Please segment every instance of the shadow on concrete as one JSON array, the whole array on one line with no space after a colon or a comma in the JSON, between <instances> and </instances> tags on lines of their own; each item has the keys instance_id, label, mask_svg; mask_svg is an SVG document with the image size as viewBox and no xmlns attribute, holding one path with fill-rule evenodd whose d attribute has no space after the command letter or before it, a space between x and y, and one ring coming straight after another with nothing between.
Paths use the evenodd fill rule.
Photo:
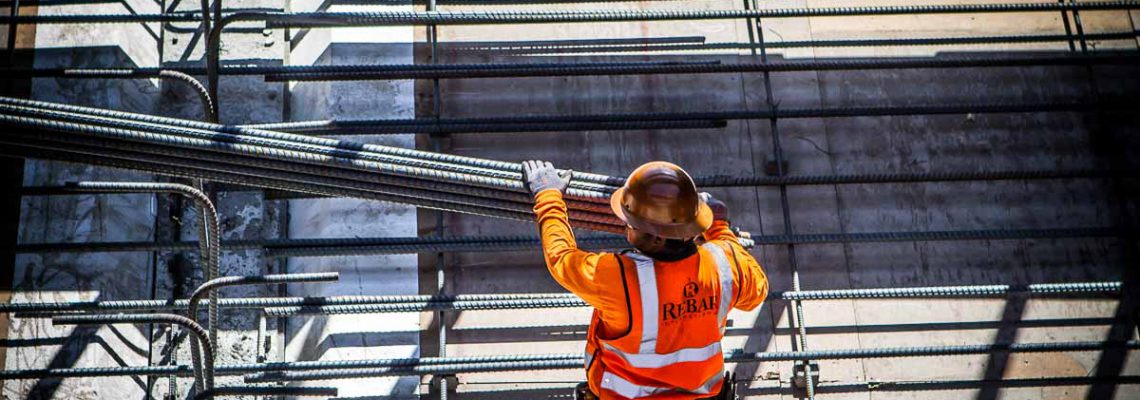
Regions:
<instances>
[{"instance_id":1,"label":"shadow on concrete","mask_svg":"<svg viewBox=\"0 0 1140 400\"><path fill-rule=\"evenodd\" d=\"M368 332L336 333L325 335L313 353L316 360L322 359L327 352L334 349L343 347L354 348L381 346L418 345L420 332Z\"/></svg>"},{"instance_id":2,"label":"shadow on concrete","mask_svg":"<svg viewBox=\"0 0 1140 400\"><path fill-rule=\"evenodd\" d=\"M46 368L68 368L74 366L89 345L96 344L104 350L108 356L112 358L117 365L121 367L128 366L127 362L120 356L117 351L101 337L97 335L98 327L77 326L67 338L51 338L55 340L62 339L61 348L53 357ZM55 394L64 379L58 378L45 378L37 381L27 394L27 398L42 398L46 399L55 398ZM136 375L130 378L138 385L141 390L147 390L147 384ZM146 357L146 349L137 349L133 344L127 347L136 351L137 355ZM122 334L112 328L116 335L122 339ZM123 339L122 343L129 343Z\"/></svg>"}]
</instances>

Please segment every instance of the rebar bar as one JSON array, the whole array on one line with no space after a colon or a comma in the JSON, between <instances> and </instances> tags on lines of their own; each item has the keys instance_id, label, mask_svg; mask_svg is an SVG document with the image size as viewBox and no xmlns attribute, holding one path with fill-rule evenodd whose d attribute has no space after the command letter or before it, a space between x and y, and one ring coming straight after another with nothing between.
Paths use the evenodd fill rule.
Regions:
<instances>
[{"instance_id":1,"label":"rebar bar","mask_svg":"<svg viewBox=\"0 0 1140 400\"><path fill-rule=\"evenodd\" d=\"M785 300L819 300L842 299L873 299L884 298L949 297L953 298L999 296L1017 294L1034 296L1081 293L1087 294L1106 293L1119 293L1122 289L1122 282L1081 282L1077 283L1060 283L1017 285L990 285L890 288L823 290L783 292L779 297Z\"/></svg>"},{"instance_id":2,"label":"rebar bar","mask_svg":"<svg viewBox=\"0 0 1140 400\"><path fill-rule=\"evenodd\" d=\"M111 148L105 140L65 136L41 138L34 136L25 136L16 139L0 138L15 148L38 146L46 150L59 150L59 144L43 143L54 141L66 143L64 150L73 152L84 146L90 148L88 162L103 165L113 164L108 158L123 157L131 163L128 167L177 176L207 177L225 182L324 194L368 198L469 213L528 221L532 220L530 207L522 203L508 203L496 200L466 197L459 198L447 193L424 193L408 196L406 192L365 182L371 176L357 174L360 180L350 180L338 178L352 173L341 170L312 169L304 165L270 160L238 160L209 153L189 150L173 151L166 146L143 143L116 142ZM98 133L144 137L154 137L151 133L115 129L0 115L0 122L18 121L16 125L92 134ZM571 209L570 219L579 221L582 227L616 233L622 231L619 222L609 214L599 214ZM202 159L213 159L221 163L209 170L243 174L247 178L236 178L230 175L204 172L198 168L211 164ZM252 162L270 165L273 169L247 167ZM198 159L181 159L191 153ZM280 183L279 179L289 180L288 184ZM174 142L186 142L183 137ZM301 175L290 170L302 170ZM298 187L292 183L305 183ZM22 136L21 132L9 135ZM148 153L140 156L137 151ZM274 179L270 184L266 177Z\"/></svg>"},{"instance_id":3,"label":"rebar bar","mask_svg":"<svg viewBox=\"0 0 1140 400\"><path fill-rule=\"evenodd\" d=\"M1 79L24 79L32 77L88 78L117 79L157 78L182 82L191 88L201 102L205 119L215 121L213 102L206 87L199 81L192 76L185 72L170 69L156 68L117 68L95 69L71 68L51 68L49 69L5 69L5 75Z\"/></svg>"},{"instance_id":4,"label":"rebar bar","mask_svg":"<svg viewBox=\"0 0 1140 400\"><path fill-rule=\"evenodd\" d=\"M421 365L401 367L388 367L357 369L335 370L291 371L258 372L242 377L245 383L254 383L346 379L391 376L424 375L451 375L463 373L491 372L509 370L524 370L528 371L537 370L582 368L582 361L579 355L579 359L569 360L556 360L522 361L495 363L463 364Z\"/></svg>"},{"instance_id":5,"label":"rebar bar","mask_svg":"<svg viewBox=\"0 0 1140 400\"><path fill-rule=\"evenodd\" d=\"M355 152L361 157L374 157L378 160L411 167L428 168L444 171L516 180L521 179L522 168L519 163L498 161L389 146L353 142L278 132L239 126L213 124L187 120L110 110L4 97L0 97L0 104L6 104L120 119L215 131L239 135L336 148L340 150ZM609 186L617 187L625 183L623 179L584 172L576 172L571 187L589 190L595 190ZM294 125L302 125L305 123L288 123ZM623 118L627 120L636 118Z\"/></svg>"},{"instance_id":6,"label":"rebar bar","mask_svg":"<svg viewBox=\"0 0 1140 400\"><path fill-rule=\"evenodd\" d=\"M172 165L176 159L165 157L155 157L147 155L136 155L103 148L68 147L66 151L57 151L58 146L53 144L37 147L34 139L25 139L13 142L7 142L0 137L0 143L7 143L7 147L0 147L0 154L75 162L137 170L178 177L201 178L227 183L311 193L325 196L342 197L351 197L414 205L419 207L522 221L532 221L533 217L528 214L504 211L465 204L456 204L396 195L383 194L361 188L358 184L325 177L286 173L280 171L251 168L239 165L221 165L211 169L208 163L197 161L181 165ZM617 233L622 230L621 226L583 221L577 221L575 226L606 232ZM571 219L575 218L572 212Z\"/></svg>"},{"instance_id":7,"label":"rebar bar","mask_svg":"<svg viewBox=\"0 0 1140 400\"><path fill-rule=\"evenodd\" d=\"M653 121L666 122L740 120L783 118L791 119L926 115L1054 112L1085 112L1097 110L1110 111L1127 109L1122 103L1091 104L1087 103L990 103L890 106L838 107L794 109L725 111L623 113L582 115L552 115L516 117L442 118L437 121L433 119L328 120L279 123L250 126L256 128L315 133L338 133L366 132L370 134L385 134L415 132L435 132L437 124L443 127L443 131L453 133L467 133L458 127L488 127L533 124L537 125L554 124L589 123L612 121ZM611 186L621 186L620 178L606 177ZM480 128L472 132L483 132Z\"/></svg>"},{"instance_id":8,"label":"rebar bar","mask_svg":"<svg viewBox=\"0 0 1140 400\"><path fill-rule=\"evenodd\" d=\"M220 252L220 234L218 213L209 197L199 190L187 185L171 183L137 182L69 182L64 186L64 190L79 192L155 193L163 192L179 194L188 198L196 204L201 215L202 222L197 225L198 233L198 245L200 253L200 267L208 280L219 276ZM211 304L209 308L208 327L209 341L216 341L217 312L216 297L210 296ZM193 364L203 366L199 346L192 346ZM196 382L198 391L205 390L209 381L198 375Z\"/></svg>"},{"instance_id":9,"label":"rebar bar","mask_svg":"<svg viewBox=\"0 0 1140 400\"><path fill-rule=\"evenodd\" d=\"M209 314L208 318L210 331L210 341L216 343L218 299L215 290L226 286L287 283L314 282L322 282L335 281L339 279L339 273L330 273L277 274L258 276L229 276L210 279L199 286L191 295L188 301L188 308L187 317L196 321L198 317L198 305L203 297L209 297ZM194 363L200 363L202 358L201 352L196 347L192 347L192 357ZM215 357L208 353L207 357ZM212 363L216 360L212 359L208 361ZM204 388L199 388L200 392Z\"/></svg>"},{"instance_id":10,"label":"rebar bar","mask_svg":"<svg viewBox=\"0 0 1140 400\"><path fill-rule=\"evenodd\" d=\"M1043 12L1067 10L1126 10L1140 8L1140 3L1133 1L1097 1L1072 4L1042 3L969 4L807 8L787 8L740 10L639 10L507 11L470 12L464 11L404 12L314 12L302 13L238 12L225 16L219 25L242 21L265 21L270 27L327 27L405 25L454 25L554 23L701 20L758 18L781 18L933 14Z\"/></svg>"},{"instance_id":11,"label":"rebar bar","mask_svg":"<svg viewBox=\"0 0 1140 400\"><path fill-rule=\"evenodd\" d=\"M1042 296L1049 295L1073 295L1080 294L1097 296L1119 294L1123 284L1118 281L1102 282L1053 283L1021 285L978 285L931 287L844 289L800 291L771 292L769 297L787 300L818 300L896 298L978 298L1011 295ZM317 297L275 297L219 299L219 307L229 309L257 309L277 307L371 305L411 304L414 308L426 304L545 300L567 301L568 306L577 306L576 297L569 293L527 293L523 294L468 294L441 296L423 295L341 296ZM46 313L170 311L188 310L189 300L107 300L95 301L32 303L12 303L0 304L0 313L42 314Z\"/></svg>"},{"instance_id":12,"label":"rebar bar","mask_svg":"<svg viewBox=\"0 0 1140 400\"><path fill-rule=\"evenodd\" d=\"M200 392L193 398L196 400L204 400L227 396L279 396L302 397L333 397L337 396L339 392L336 387L288 387L274 386L270 387L266 386L232 386L230 387L219 387Z\"/></svg>"},{"instance_id":13,"label":"rebar bar","mask_svg":"<svg viewBox=\"0 0 1140 400\"><path fill-rule=\"evenodd\" d=\"M614 65L570 64L512 64L400 65L352 65L279 67L282 71L265 74L266 81L335 81L413 79L451 79L607 75L685 74L857 70L943 68L1115 65L1136 65L1140 60L1140 55L1118 55L1076 56L1072 55L1046 56L960 57L936 58L842 60L796 60L776 62L706 64Z\"/></svg>"},{"instance_id":14,"label":"rebar bar","mask_svg":"<svg viewBox=\"0 0 1140 400\"><path fill-rule=\"evenodd\" d=\"M217 99L219 83L221 37L225 26L237 21L265 21L267 26L280 27L334 27L390 25L446 25L595 22L691 20L841 16L963 13L1031 12L1074 10L1115 10L1140 8L1140 1L1102 1L1075 3L1030 3L895 6L866 7L798 8L755 10L669 10L647 11L611 11L605 10L558 12L459 12L433 11L423 12L273 13L241 12L230 14L217 21L207 38L206 47L208 89L211 97ZM215 114L219 104L215 101Z\"/></svg>"},{"instance_id":15,"label":"rebar bar","mask_svg":"<svg viewBox=\"0 0 1140 400\"><path fill-rule=\"evenodd\" d=\"M542 54L566 54L619 52L623 53L670 52L697 50L746 50L759 48L753 43L715 42L704 42L701 36L689 42L677 41L670 38L644 38L639 42L630 43L580 44L565 44L566 41L548 42L501 42L466 44L455 44L449 47L449 51L492 51L498 54L519 55ZM1005 35L999 36L943 37L911 38L880 38L765 42L768 49L784 48L833 47L862 47L931 46L961 44L985 44L1067 42L1074 36L1065 35ZM1125 31L1088 34L1080 37L1086 40L1134 40L1137 35L1137 31Z\"/></svg>"},{"instance_id":16,"label":"rebar bar","mask_svg":"<svg viewBox=\"0 0 1140 400\"><path fill-rule=\"evenodd\" d=\"M264 249L266 257L294 257L348 255L427 253L441 252L476 252L522 250L535 250L541 241L535 236L455 236L451 237L407 237L291 239L239 240L221 242L221 249L237 250ZM833 233L782 235L751 235L737 240L742 246L765 245L848 243L915 241L986 240L1050 239L1062 238L1120 236L1129 233L1115 228L1070 228L889 232ZM139 242L24 243L16 245L16 253L124 252L129 251L183 251L192 249L195 242ZM580 247L587 249L624 249L629 247L628 240L619 236L586 236L578 239Z\"/></svg>"},{"instance_id":17,"label":"rebar bar","mask_svg":"<svg viewBox=\"0 0 1140 400\"><path fill-rule=\"evenodd\" d=\"M454 310L466 311L479 310L526 309L577 307L584 307L589 305L578 298L550 298L542 299L507 300L503 301L457 301L379 304L339 305L324 305L266 308L264 312L269 317L282 317L296 315L325 315L348 314L384 313Z\"/></svg>"},{"instance_id":18,"label":"rebar bar","mask_svg":"<svg viewBox=\"0 0 1140 400\"><path fill-rule=\"evenodd\" d=\"M1082 341L1078 342L1018 343L964 345L930 346L819 350L800 352L770 352L756 353L736 351L726 354L726 362L758 362L797 361L807 359L831 360L902 357L937 356L984 354L996 352L1026 353L1107 350L1129 350L1140 349L1140 341L1129 341L1124 343L1107 341L1103 342Z\"/></svg>"},{"instance_id":19,"label":"rebar bar","mask_svg":"<svg viewBox=\"0 0 1140 400\"><path fill-rule=\"evenodd\" d=\"M1025 170L1023 171L970 171L948 172L894 173L873 173L838 175L774 176L707 176L695 177L694 180L699 187L732 187L798 185L874 184L879 183L947 182L980 181L1023 180L1075 179L1080 178L1109 178L1117 176L1140 176L1140 172L1093 170Z\"/></svg>"},{"instance_id":20,"label":"rebar bar","mask_svg":"<svg viewBox=\"0 0 1140 400\"><path fill-rule=\"evenodd\" d=\"M976 354L986 354L992 352L1055 352L1140 349L1140 341L1119 342L1106 341L1102 342L1064 342L939 346L817 350L806 352L780 352L758 353L735 350L726 353L726 362L737 363L758 362L797 361L807 358L820 360L924 356L946 356ZM529 363L545 363L566 365L560 368L581 368L583 360L581 353L569 354L537 354L489 356L484 360L462 357L443 359L396 359L390 363L385 360L319 361L220 365L215 372L220 375L236 375L270 371L339 370L352 370L362 365L403 366L440 366L439 370L422 368L411 374L451 373L462 372L458 366L479 366L481 373L488 370L481 365L493 363L499 371L532 369ZM74 377L126 376L163 376L171 374L189 376L192 370L186 366L154 366L150 367L106 367L84 368L28 369L12 369L0 371L0 379L36 379Z\"/></svg>"},{"instance_id":21,"label":"rebar bar","mask_svg":"<svg viewBox=\"0 0 1140 400\"><path fill-rule=\"evenodd\" d=\"M350 238L241 240L222 242L222 248L235 250L264 249L267 257L294 257L343 255L432 253L443 251L472 252L522 250L534 250L539 243L539 239L531 236L457 236L453 237L413 238ZM836 233L781 235L755 235L738 239L741 246L766 245L849 243L916 241L1055 239L1064 238L1126 236L1129 232L1114 228L1093 227L1085 228L1013 229L984 230ZM16 253L162 251L181 251L191 249L194 242L94 242L17 244ZM623 237L612 236L587 236L579 239L579 244L586 249L622 249L630 247Z\"/></svg>"},{"instance_id":22,"label":"rebar bar","mask_svg":"<svg viewBox=\"0 0 1140 400\"><path fill-rule=\"evenodd\" d=\"M78 133L125 140L165 144L176 147L205 149L253 158L266 158L281 161L288 161L320 166L338 166L370 174L362 176L364 181L373 180L379 183L410 188L444 192L453 192L490 198L501 198L503 193L477 189L480 188L505 190L519 193L508 199L521 203L532 202L521 181L476 176L382 162L368 154L342 150L326 146L320 146L222 133L217 131L192 129L147 122L122 120L105 117L0 104L0 111L10 115L34 118L49 118L53 121L92 124L113 129L83 131ZM609 200L603 193L573 189L566 193L572 199L601 203ZM592 211L604 210L608 213L608 206L597 206ZM581 209L585 204L570 204L572 208ZM441 182L433 184L422 180ZM472 189L460 185L471 185ZM395 177L418 179L399 179Z\"/></svg>"},{"instance_id":23,"label":"rebar bar","mask_svg":"<svg viewBox=\"0 0 1140 400\"><path fill-rule=\"evenodd\" d=\"M196 343L207 356L204 363L197 363L193 366L196 384L200 379L204 382L201 386L206 390L213 388L214 367L213 362L215 350L209 337L209 333L201 326L189 318L174 314L108 314L104 315L73 315L57 316L52 318L52 325L79 325L129 323L161 323L178 324L196 337Z\"/></svg>"}]
</instances>

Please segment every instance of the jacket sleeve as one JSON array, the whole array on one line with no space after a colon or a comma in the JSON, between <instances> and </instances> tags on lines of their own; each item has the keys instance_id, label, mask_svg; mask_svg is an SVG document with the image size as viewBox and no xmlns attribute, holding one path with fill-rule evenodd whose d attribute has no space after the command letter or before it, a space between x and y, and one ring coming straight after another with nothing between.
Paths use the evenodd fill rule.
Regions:
<instances>
[{"instance_id":1,"label":"jacket sleeve","mask_svg":"<svg viewBox=\"0 0 1140 400\"><path fill-rule=\"evenodd\" d=\"M539 227L546 264L553 278L564 288L582 298L585 302L598 309L605 315L613 315L615 311L624 312L626 308L624 288L621 283L621 272L616 266L615 255L608 253L593 253L579 249L568 220L567 208L560 192L554 188L538 193L534 209Z\"/></svg>"},{"instance_id":2,"label":"jacket sleeve","mask_svg":"<svg viewBox=\"0 0 1140 400\"><path fill-rule=\"evenodd\" d=\"M705 241L722 241L727 242L725 247L731 251L732 261L735 265L734 274L737 296L733 307L745 311L751 311L763 303L767 296L769 288L768 281L762 268L750 253L744 247L740 245L737 237L731 230L728 223L724 221L715 221L704 234Z\"/></svg>"}]
</instances>

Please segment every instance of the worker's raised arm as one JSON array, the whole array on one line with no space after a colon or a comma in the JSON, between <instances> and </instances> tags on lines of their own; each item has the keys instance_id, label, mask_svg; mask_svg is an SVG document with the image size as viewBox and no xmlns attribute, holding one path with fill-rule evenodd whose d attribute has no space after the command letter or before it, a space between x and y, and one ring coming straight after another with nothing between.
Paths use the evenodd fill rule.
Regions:
<instances>
[{"instance_id":1,"label":"worker's raised arm","mask_svg":"<svg viewBox=\"0 0 1140 400\"><path fill-rule=\"evenodd\" d=\"M712 211L714 220L712 224L703 234L706 241L724 240L732 253L734 263L737 268L733 270L737 292L737 297L733 307L746 311L751 311L763 303L767 296L769 288L768 281L762 268L750 253L744 247L740 245L737 236L732 232L729 222L729 209L724 203L707 193L701 193L701 198L709 207Z\"/></svg>"},{"instance_id":2,"label":"worker's raised arm","mask_svg":"<svg viewBox=\"0 0 1140 400\"><path fill-rule=\"evenodd\" d=\"M602 289L607 286L595 282L606 281L613 282L614 278L620 279L620 275L614 276L600 276L614 273L611 271L598 272L598 261L604 254L587 252L578 248L568 218L567 207L562 194L569 182L569 175L562 176L548 163L537 161L524 162L524 177L528 188L535 196L535 205L534 210L540 232L545 260L550 273L559 284L591 305L598 308L609 308L609 300Z\"/></svg>"}]
</instances>

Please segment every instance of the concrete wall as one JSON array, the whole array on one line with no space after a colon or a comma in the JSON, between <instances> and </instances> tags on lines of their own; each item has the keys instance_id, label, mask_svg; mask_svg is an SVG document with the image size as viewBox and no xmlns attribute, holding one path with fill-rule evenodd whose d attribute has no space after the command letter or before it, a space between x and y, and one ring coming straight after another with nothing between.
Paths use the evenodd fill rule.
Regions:
<instances>
[{"instance_id":1,"label":"concrete wall","mask_svg":"<svg viewBox=\"0 0 1140 400\"><path fill-rule=\"evenodd\" d=\"M761 74L444 80L437 99L427 81L268 84L257 77L224 77L221 86L221 119L228 124L291 120L426 117L439 100L443 117L766 109L765 82ZM1135 118L1073 112L779 120L777 125L791 175L1106 168L1114 157L1136 152ZM1101 180L800 186L788 190L794 233L816 233L1116 226L1126 222L1113 182ZM257 350L257 313L249 311L223 313L220 363L431 356L438 354L436 325L447 325L447 356L579 352L590 310L574 309L465 312L308 317L269 322L274 335L268 353ZM804 289L1121 280L1134 244L1115 238L805 245L795 249ZM1128 313L1111 300L990 299L820 301L805 304L809 349L1091 340L1105 340L1114 315ZM1058 67L779 73L771 75L772 95L781 108L966 103L1081 101L1133 94L1140 86L1134 66L1093 68ZM621 176L647 160L679 162L694 175L761 175L773 156L769 121L731 121L721 129L452 135L442 140L444 151L510 161L544 159L575 169ZM873 382L1087 376L1110 364L1105 353L1075 352L1057 354L820 361L826 398L1086 398L1090 386L975 386L900 393ZM441 27L440 63L684 60L752 61L748 50L685 50L645 54L471 51L487 42L667 38L679 43L748 43L747 28L742 21L667 22ZM164 254L22 255L15 273L13 302L182 297L202 280L191 253L182 270ZM225 238L434 236L436 212L344 199L272 201L250 191L218 194ZM272 65L429 62L423 28L283 30L238 23L226 34L223 61ZM185 224L171 225L166 199L143 195L26 197L20 239L23 243L154 239L177 229L186 240L194 238L195 213L174 213ZM155 25L42 26L36 34L37 67L196 65L202 60L202 39L191 24ZM339 271L339 283L224 289L221 296L384 294L435 293L435 256L329 257L272 261L254 250L225 255L222 274ZM167 344L163 326L149 342L150 327L125 325L85 329L57 328L42 319L13 318L4 368L140 365L162 361ZM820 18L763 21L763 31L768 41L1064 33L1060 13ZM34 98L196 119L203 118L193 93L180 86L149 80L39 80L34 81ZM534 251L445 255L447 293L560 293ZM3 382L4 395L13 398L142 398L167 394L166 379L86 378ZM584 374L579 369L541 372L465 374L458 377L459 398L564 398ZM994 54L1014 51L1067 52L1067 43L781 49L770 52L777 59ZM725 348L785 352L795 348L787 303L771 299L756 313L733 312ZM731 206L735 224L756 234L785 234L778 190L774 188L710 189ZM151 176L72 164L34 161L25 171L27 185L56 184L71 180L151 180ZM405 398L432 392L418 376L304 383L316 386L336 385L344 397ZM790 363L733 365L750 398L792 398ZM449 235L534 234L533 224L446 214L442 232ZM566 5L518 5L443 9L720 9L742 5L708 1ZM753 250L778 292L791 288L791 265L786 246L761 246ZM1086 32L1133 31L1138 16L1119 11L1081 13ZM254 7L311 11L328 5L310 1L227 0L226 9ZM122 4L40 6L40 14L128 13ZM351 136L347 140L432 148L426 136ZM1137 40L1093 42L1090 50L1137 49ZM772 3L772 7L864 5L872 3L795 1ZM407 10L412 6L333 6L331 10ZM155 3L127 2L136 13L158 12ZM1116 399L1140 396L1135 384L1117 390ZM1119 373L1133 376L1139 367L1131 356ZM162 7L191 11L198 5L184 2ZM177 392L184 397L191 381L181 378ZM176 358L185 365L190 357L183 345Z\"/></svg>"}]
</instances>

